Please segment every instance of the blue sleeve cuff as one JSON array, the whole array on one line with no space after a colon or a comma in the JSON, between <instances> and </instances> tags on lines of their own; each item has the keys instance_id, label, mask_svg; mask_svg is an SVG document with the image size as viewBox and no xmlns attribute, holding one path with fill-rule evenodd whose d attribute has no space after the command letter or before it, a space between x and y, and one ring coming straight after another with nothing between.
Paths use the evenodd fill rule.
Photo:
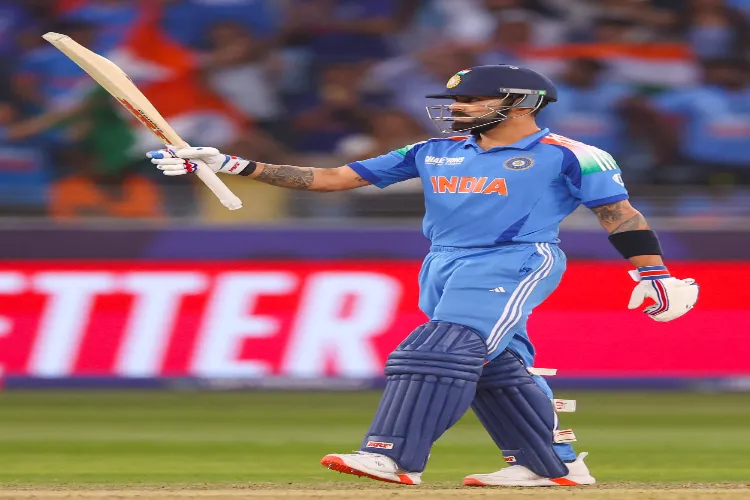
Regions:
<instances>
[{"instance_id":1,"label":"blue sleeve cuff","mask_svg":"<svg viewBox=\"0 0 750 500\"><path fill-rule=\"evenodd\" d=\"M365 167L362 163L358 162L352 162L347 165L351 168L363 178L372 184L382 188L383 186L378 185L382 182L382 179Z\"/></svg>"},{"instance_id":2,"label":"blue sleeve cuff","mask_svg":"<svg viewBox=\"0 0 750 500\"><path fill-rule=\"evenodd\" d=\"M623 193L617 195L591 201L586 202L582 203L588 208L593 208L599 206L613 203L624 200L629 199L629 195L627 193Z\"/></svg>"}]
</instances>

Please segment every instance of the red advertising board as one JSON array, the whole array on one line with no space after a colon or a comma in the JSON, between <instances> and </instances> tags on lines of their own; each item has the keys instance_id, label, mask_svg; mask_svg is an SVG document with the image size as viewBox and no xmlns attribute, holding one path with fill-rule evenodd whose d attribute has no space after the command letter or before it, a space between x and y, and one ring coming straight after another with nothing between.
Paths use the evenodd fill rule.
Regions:
<instances>
[{"instance_id":1,"label":"red advertising board","mask_svg":"<svg viewBox=\"0 0 750 500\"><path fill-rule=\"evenodd\" d=\"M195 377L328 376L379 377L387 355L405 335L426 319L417 307L419 261L312 262L200 262L175 264L123 262L81 263L3 263L0 267L0 365L6 375L41 377L99 376L110 377L190 376ZM724 376L750 374L750 307L745 286L750 280L750 263L671 263L672 274L697 278L702 288L697 309L672 323L656 323L641 313L625 309L633 283L627 275L627 263L571 262L559 289L530 317L529 332L538 352L537 366L558 368L561 376L596 377Z\"/></svg>"}]
</instances>

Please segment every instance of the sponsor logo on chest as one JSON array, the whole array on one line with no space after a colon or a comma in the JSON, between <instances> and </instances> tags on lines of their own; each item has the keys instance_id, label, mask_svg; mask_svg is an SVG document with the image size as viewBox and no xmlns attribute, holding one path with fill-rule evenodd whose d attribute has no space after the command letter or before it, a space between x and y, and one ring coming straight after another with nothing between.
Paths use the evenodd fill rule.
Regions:
<instances>
[{"instance_id":1,"label":"sponsor logo on chest","mask_svg":"<svg viewBox=\"0 0 750 500\"><path fill-rule=\"evenodd\" d=\"M449 166L458 165L463 163L466 157L436 157L427 155L424 161L426 165L444 165Z\"/></svg>"}]
</instances>

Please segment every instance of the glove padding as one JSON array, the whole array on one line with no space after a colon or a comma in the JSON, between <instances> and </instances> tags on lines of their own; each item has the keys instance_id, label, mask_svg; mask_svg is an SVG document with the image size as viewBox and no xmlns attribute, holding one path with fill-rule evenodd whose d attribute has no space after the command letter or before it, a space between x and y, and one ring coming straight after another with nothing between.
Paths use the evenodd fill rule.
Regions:
<instances>
[{"instance_id":1,"label":"glove padding","mask_svg":"<svg viewBox=\"0 0 750 500\"><path fill-rule=\"evenodd\" d=\"M633 291L627 309L635 309L642 305L646 297L654 300L655 304L645 308L643 311L656 321L667 322L675 319L687 313L696 303L699 292L699 288L694 279L680 279L670 277L661 279L640 281ZM633 276L636 281L640 278Z\"/></svg>"},{"instance_id":2,"label":"glove padding","mask_svg":"<svg viewBox=\"0 0 750 500\"><path fill-rule=\"evenodd\" d=\"M249 162L238 157L222 154L218 149L210 147L190 147L179 149L168 145L165 149L150 151L146 155L164 174L169 176L182 175L195 172L199 167L210 168L214 173L237 174L247 166Z\"/></svg>"}]
</instances>

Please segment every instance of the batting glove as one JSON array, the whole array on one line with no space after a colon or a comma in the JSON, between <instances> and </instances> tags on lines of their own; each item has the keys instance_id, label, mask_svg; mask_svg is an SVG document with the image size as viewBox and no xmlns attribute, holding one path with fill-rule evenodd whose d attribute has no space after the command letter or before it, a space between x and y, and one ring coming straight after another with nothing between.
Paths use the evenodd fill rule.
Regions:
<instances>
[{"instance_id":1,"label":"batting glove","mask_svg":"<svg viewBox=\"0 0 750 500\"><path fill-rule=\"evenodd\" d=\"M681 280L671 277L665 266L645 266L629 272L632 278L639 282L633 291L628 306L629 310L635 309L642 305L646 298L652 299L655 303L642 311L658 322L668 322L686 314L695 304L698 298L699 288L694 279L690 278Z\"/></svg>"},{"instance_id":2,"label":"batting glove","mask_svg":"<svg viewBox=\"0 0 750 500\"><path fill-rule=\"evenodd\" d=\"M214 173L233 174L239 174L250 162L241 158L220 153L218 149L210 147L190 147L179 149L168 145L165 149L150 151L146 155L164 174L169 176L182 175L195 172L201 165L211 169Z\"/></svg>"}]
</instances>

